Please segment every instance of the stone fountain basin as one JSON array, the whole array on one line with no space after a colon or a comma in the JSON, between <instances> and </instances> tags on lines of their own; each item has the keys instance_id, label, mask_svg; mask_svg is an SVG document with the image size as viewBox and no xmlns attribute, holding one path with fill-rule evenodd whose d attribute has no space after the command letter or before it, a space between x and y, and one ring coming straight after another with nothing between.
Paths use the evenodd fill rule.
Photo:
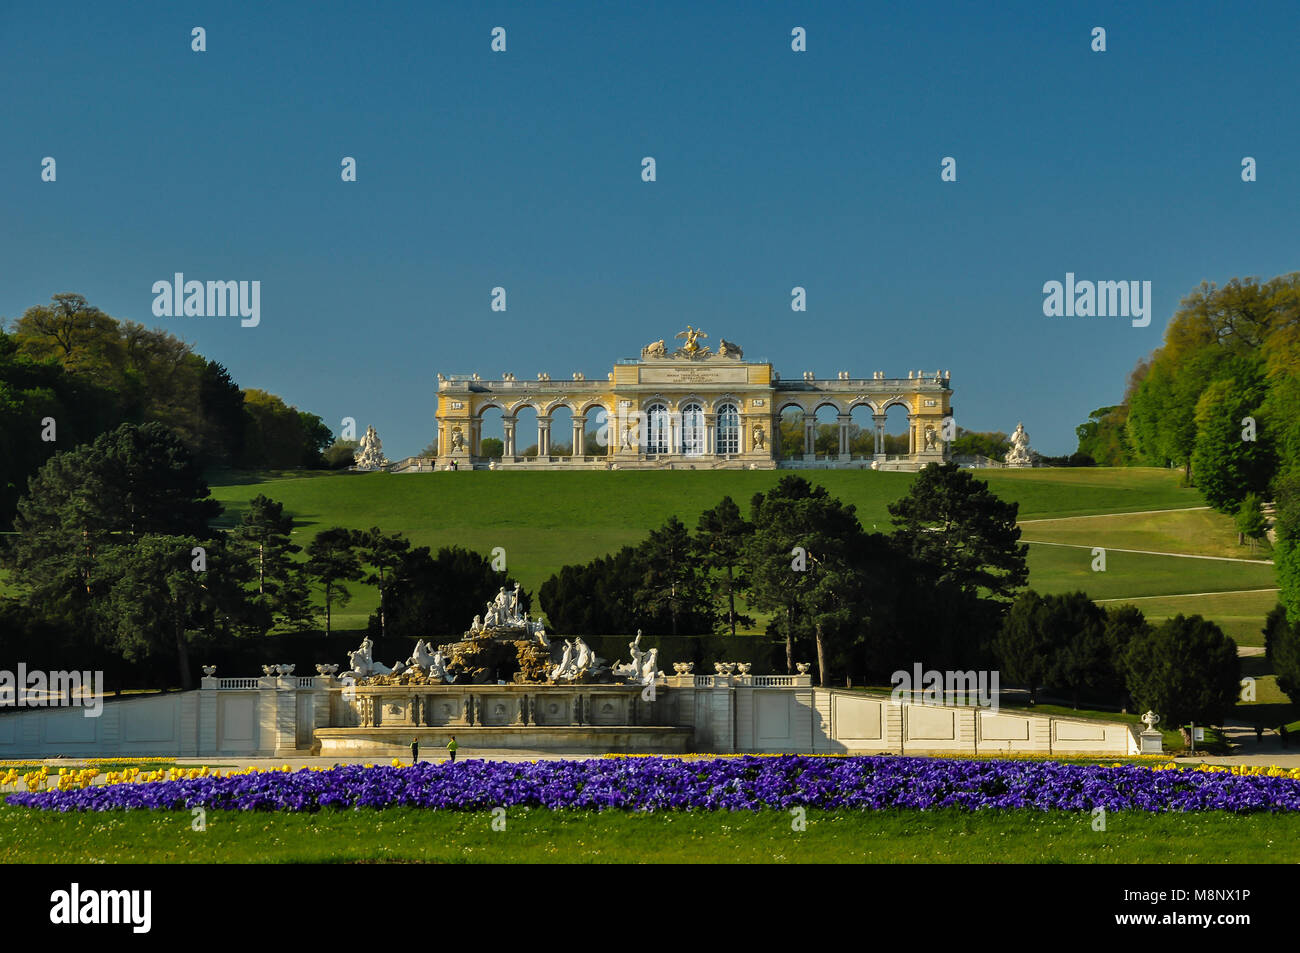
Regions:
<instances>
[{"instance_id":1,"label":"stone fountain basin","mask_svg":"<svg viewBox=\"0 0 1300 953\"><path fill-rule=\"evenodd\" d=\"M676 725L673 693L659 690L652 701L644 698L641 686L609 684L519 684L358 686L341 699L341 711L331 727L314 730L322 756L408 756L411 740L419 740L421 746L444 747L452 734L467 748L572 752L643 752L682 753L690 750L694 730Z\"/></svg>"}]
</instances>

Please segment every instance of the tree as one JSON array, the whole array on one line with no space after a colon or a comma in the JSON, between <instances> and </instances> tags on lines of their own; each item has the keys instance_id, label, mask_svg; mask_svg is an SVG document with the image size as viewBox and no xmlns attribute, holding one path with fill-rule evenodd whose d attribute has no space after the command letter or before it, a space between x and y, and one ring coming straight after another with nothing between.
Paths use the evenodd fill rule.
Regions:
<instances>
[{"instance_id":1,"label":"tree","mask_svg":"<svg viewBox=\"0 0 1300 953\"><path fill-rule=\"evenodd\" d=\"M1107 614L1081 590L1072 593L1045 596L1043 619L1048 628L1048 636L1053 645L1046 674L1047 683L1069 695L1073 708L1078 709L1084 692L1094 697L1121 690L1124 683L1115 666L1107 634Z\"/></svg>"},{"instance_id":2,"label":"tree","mask_svg":"<svg viewBox=\"0 0 1300 953\"><path fill-rule=\"evenodd\" d=\"M388 592L388 585L393 572L402 562L411 545L400 533L388 535L382 533L378 527L373 527L369 530L354 532L353 545L363 563L373 568L374 572L365 575L362 581L369 585L377 585L379 597L379 633L381 638L387 635L385 611L385 602Z\"/></svg>"},{"instance_id":3,"label":"tree","mask_svg":"<svg viewBox=\"0 0 1300 953\"><path fill-rule=\"evenodd\" d=\"M244 412L244 395L223 364L206 360L201 373L199 384L199 399L202 423L201 445L199 452L202 459L210 463L227 465L239 459L242 454L246 424Z\"/></svg>"},{"instance_id":4,"label":"tree","mask_svg":"<svg viewBox=\"0 0 1300 953\"><path fill-rule=\"evenodd\" d=\"M709 604L707 581L703 566L695 551L689 532L676 516L672 516L659 530L653 531L637 550L641 571L641 584L637 600L637 608L652 615L666 614L670 622L670 633L676 636L681 628L689 626L693 634L711 631L712 612Z\"/></svg>"},{"instance_id":5,"label":"tree","mask_svg":"<svg viewBox=\"0 0 1300 953\"><path fill-rule=\"evenodd\" d=\"M729 496L725 496L717 506L702 513L697 524L696 545L703 557L707 568L716 575L712 585L715 595L725 601L726 611L718 614L734 637L738 623L752 624L752 618L740 615L736 612L736 595L748 588L748 579L743 570L744 552L748 537L753 533L753 526L744 519L737 504Z\"/></svg>"},{"instance_id":6,"label":"tree","mask_svg":"<svg viewBox=\"0 0 1300 953\"><path fill-rule=\"evenodd\" d=\"M1105 634L1116 681L1116 691L1127 692L1127 674L1123 661L1129 645L1136 640L1149 637L1155 628L1135 605L1130 605L1108 607L1105 628Z\"/></svg>"},{"instance_id":7,"label":"tree","mask_svg":"<svg viewBox=\"0 0 1300 953\"><path fill-rule=\"evenodd\" d=\"M1123 662L1128 690L1139 707L1157 711L1169 727L1180 726L1190 721L1220 726L1236 702L1240 689L1240 663L1235 642L1216 625L1198 615L1187 617L1180 614L1166 621L1148 635L1133 639L1125 653Z\"/></svg>"},{"instance_id":8,"label":"tree","mask_svg":"<svg viewBox=\"0 0 1300 953\"><path fill-rule=\"evenodd\" d=\"M1125 431L1129 410L1127 404L1099 408L1091 413L1087 421L1075 428L1078 441L1077 454L1089 457L1101 466L1124 466L1132 462L1132 452L1129 446Z\"/></svg>"},{"instance_id":9,"label":"tree","mask_svg":"<svg viewBox=\"0 0 1300 953\"><path fill-rule=\"evenodd\" d=\"M340 439L334 441L332 445L322 454L324 467L336 470L345 469L354 465L355 461L355 452L359 447L359 442Z\"/></svg>"},{"instance_id":10,"label":"tree","mask_svg":"<svg viewBox=\"0 0 1300 953\"><path fill-rule=\"evenodd\" d=\"M1264 630L1267 659L1272 663L1278 688L1290 698L1293 703L1300 704L1300 627L1288 621L1284 607L1279 604L1271 610L1265 622Z\"/></svg>"},{"instance_id":11,"label":"tree","mask_svg":"<svg viewBox=\"0 0 1300 953\"><path fill-rule=\"evenodd\" d=\"M27 589L28 604L59 615L78 612L92 596L91 570L100 551L113 544L129 545L145 535L175 535L207 540L214 536L207 523L221 512L221 506L209 497L209 489L191 455L175 435L159 423L140 425L124 424L90 443L52 457L29 481L27 494L19 502L15 537L6 556L16 583Z\"/></svg>"},{"instance_id":12,"label":"tree","mask_svg":"<svg viewBox=\"0 0 1300 953\"><path fill-rule=\"evenodd\" d=\"M1264 515L1260 497L1257 493L1251 492L1244 496L1238 508L1235 521L1239 536L1239 544L1243 544L1248 538L1256 542L1265 538L1267 527L1267 521Z\"/></svg>"},{"instance_id":13,"label":"tree","mask_svg":"<svg viewBox=\"0 0 1300 953\"><path fill-rule=\"evenodd\" d=\"M513 588L514 580L493 569L490 560L481 554L459 547L443 547L433 556L427 546L405 550L388 578L384 628L389 636L407 637L462 634L475 614L481 614L487 601L495 597L501 587ZM381 629L378 610L369 619L369 631L378 635ZM521 611L530 611L532 599L527 591L520 591Z\"/></svg>"},{"instance_id":14,"label":"tree","mask_svg":"<svg viewBox=\"0 0 1300 953\"><path fill-rule=\"evenodd\" d=\"M227 558L221 546L190 536L146 535L129 544L111 545L101 552L93 571L97 590L103 593L91 609L98 629L109 644L127 660L171 656L177 663L181 689L192 688L188 646L197 638L213 636L237 623L246 608L240 584L245 575L236 561Z\"/></svg>"},{"instance_id":15,"label":"tree","mask_svg":"<svg viewBox=\"0 0 1300 953\"><path fill-rule=\"evenodd\" d=\"M794 638L797 620L803 620L813 630L817 645L819 680L826 685L829 649L827 638L833 634L839 643L859 597L861 579L857 560L864 551L863 533L854 508L829 495L823 486L813 486L800 476L786 475L768 494L756 494L751 501L751 523L755 526L745 560L751 584L750 602L755 608L783 614L782 630L786 643L787 671L794 673Z\"/></svg>"},{"instance_id":16,"label":"tree","mask_svg":"<svg viewBox=\"0 0 1300 953\"><path fill-rule=\"evenodd\" d=\"M303 621L310 615L305 589L299 577L298 566L291 557L302 549L290 541L294 520L284 512L283 504L259 494L250 501L239 522L231 532L231 548L234 554L252 567L257 595L253 602L264 611L268 627L272 620L293 624Z\"/></svg>"},{"instance_id":17,"label":"tree","mask_svg":"<svg viewBox=\"0 0 1300 953\"><path fill-rule=\"evenodd\" d=\"M982 456L1001 461L1010 448L1010 440L1006 432L974 432L958 426L955 437L950 446L950 453L954 456Z\"/></svg>"},{"instance_id":18,"label":"tree","mask_svg":"<svg viewBox=\"0 0 1300 953\"><path fill-rule=\"evenodd\" d=\"M951 463L926 465L912 483L907 496L889 506L898 545L916 565L930 566L937 580L970 595L985 595L994 600L1008 600L1027 580L1027 546L1019 543L1020 531L1017 525L1018 503L1002 501L969 472Z\"/></svg>"},{"instance_id":19,"label":"tree","mask_svg":"<svg viewBox=\"0 0 1300 953\"><path fill-rule=\"evenodd\" d=\"M354 548L353 531L343 528L332 528L320 532L307 548L307 571L321 586L325 600L326 618L326 635L330 634L332 607L334 603L344 606L351 600L351 593L343 583L360 579L362 575L361 566Z\"/></svg>"},{"instance_id":20,"label":"tree","mask_svg":"<svg viewBox=\"0 0 1300 953\"><path fill-rule=\"evenodd\" d=\"M305 414L286 404L280 397L258 389L249 389L244 392L246 422L243 467L293 468L317 465L320 451L332 443L332 436L315 415Z\"/></svg>"},{"instance_id":21,"label":"tree","mask_svg":"<svg viewBox=\"0 0 1300 953\"><path fill-rule=\"evenodd\" d=\"M487 437L480 440L480 456L498 459L502 457L504 450L504 444L502 440L498 438Z\"/></svg>"},{"instance_id":22,"label":"tree","mask_svg":"<svg viewBox=\"0 0 1300 953\"><path fill-rule=\"evenodd\" d=\"M1050 665L1050 653L1052 649L1050 634L1043 622L1043 598L1032 590L1026 590L1016 597L1009 610L994 644L994 650L1004 676L1014 683L1025 685L1029 692L1031 705L1035 702L1038 688L1045 684Z\"/></svg>"},{"instance_id":23,"label":"tree","mask_svg":"<svg viewBox=\"0 0 1300 953\"><path fill-rule=\"evenodd\" d=\"M554 631L577 635L592 635L629 632L648 623L635 607L642 574L637 548L624 546L614 554L597 558L586 564L564 566L543 583L538 592L540 602ZM652 631L660 626L652 619L648 624Z\"/></svg>"},{"instance_id":24,"label":"tree","mask_svg":"<svg viewBox=\"0 0 1300 953\"><path fill-rule=\"evenodd\" d=\"M1198 487L1210 505L1224 513L1235 513L1246 493L1265 491L1275 468L1270 441L1265 433L1259 432L1256 423L1264 391L1261 368L1253 362L1238 360L1230 363L1231 374L1213 382L1201 394L1195 409L1196 439L1192 456L1192 472Z\"/></svg>"},{"instance_id":25,"label":"tree","mask_svg":"<svg viewBox=\"0 0 1300 953\"><path fill-rule=\"evenodd\" d=\"M334 436L329 427L325 425L321 418L317 415L297 410L302 432L301 467L318 467L323 465L322 453L334 443Z\"/></svg>"},{"instance_id":26,"label":"tree","mask_svg":"<svg viewBox=\"0 0 1300 953\"><path fill-rule=\"evenodd\" d=\"M1274 548L1275 571L1279 588L1279 600L1284 607L1288 618L1293 624L1300 623L1300 470L1288 472L1276 481L1275 500L1276 504L1275 521L1276 538Z\"/></svg>"}]
</instances>

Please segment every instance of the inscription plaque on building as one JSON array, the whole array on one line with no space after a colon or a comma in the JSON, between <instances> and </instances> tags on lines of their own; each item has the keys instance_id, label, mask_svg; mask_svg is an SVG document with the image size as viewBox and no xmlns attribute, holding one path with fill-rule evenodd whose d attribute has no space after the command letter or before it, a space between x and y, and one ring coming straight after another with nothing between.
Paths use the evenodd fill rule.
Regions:
<instances>
[{"instance_id":1,"label":"inscription plaque on building","mask_svg":"<svg viewBox=\"0 0 1300 953\"><path fill-rule=\"evenodd\" d=\"M661 367L641 366L639 370L639 382L645 384L747 384L747 369L743 367L675 367L669 366Z\"/></svg>"}]
</instances>

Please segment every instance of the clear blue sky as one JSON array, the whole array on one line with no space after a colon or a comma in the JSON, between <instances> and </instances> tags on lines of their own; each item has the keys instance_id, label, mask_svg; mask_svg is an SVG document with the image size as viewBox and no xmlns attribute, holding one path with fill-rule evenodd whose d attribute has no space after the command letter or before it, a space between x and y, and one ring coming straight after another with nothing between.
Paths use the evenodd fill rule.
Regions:
<instances>
[{"instance_id":1,"label":"clear blue sky","mask_svg":"<svg viewBox=\"0 0 1300 953\"><path fill-rule=\"evenodd\" d=\"M57 292L76 291L112 315L164 326L228 367L241 386L266 388L337 426L344 415L377 426L390 458L416 452L432 437L436 372L602 377L612 362L691 323L771 360L785 374L951 369L960 426L1010 431L1021 418L1040 451L1072 452L1074 427L1096 406L1117 402L1134 361L1157 346L1170 313L1200 281L1295 271L1300 200L1300 134L1295 3L1229 4L496 3L0 4L0 314L11 319ZM231 318L153 318L151 284L180 270L189 278L261 280L262 324L247 329ZM1081 278L1152 281L1155 318L1144 330L1121 318L1045 318L1042 285L1071 271ZM356 156L359 182L340 182L341 157ZM792 286L808 289L808 313L790 312ZM508 312L489 311L491 287L507 288ZM958 182L940 182L941 157L957 158ZM40 182L41 157L56 157L58 182ZM206 27L208 52L190 51L191 27ZM490 30L506 27L508 52L490 52ZM1256 156L1259 181L1242 183L1239 163ZM641 157L657 159L658 182L641 182ZM1092 27L1107 28L1107 53L1090 51ZM790 51L792 27L806 27L808 52Z\"/></svg>"}]
</instances>

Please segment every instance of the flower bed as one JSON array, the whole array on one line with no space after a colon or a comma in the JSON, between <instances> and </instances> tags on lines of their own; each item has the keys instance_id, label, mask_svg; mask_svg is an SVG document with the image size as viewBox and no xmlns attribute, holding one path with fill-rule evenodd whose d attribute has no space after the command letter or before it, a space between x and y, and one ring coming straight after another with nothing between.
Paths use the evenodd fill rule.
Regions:
<instances>
[{"instance_id":1,"label":"flower bed","mask_svg":"<svg viewBox=\"0 0 1300 953\"><path fill-rule=\"evenodd\" d=\"M621 809L637 811L788 809L797 806L826 809L941 808L986 809L1177 811L1300 811L1300 780L1287 771L1257 772L1154 770L1145 767L887 757L841 757L778 756L691 761L660 758L515 763L471 760L399 766L345 766L329 769L254 771L166 780L14 793L7 803L60 811L140 809L207 809L293 811L404 806L467 811L506 807Z\"/></svg>"}]
</instances>

